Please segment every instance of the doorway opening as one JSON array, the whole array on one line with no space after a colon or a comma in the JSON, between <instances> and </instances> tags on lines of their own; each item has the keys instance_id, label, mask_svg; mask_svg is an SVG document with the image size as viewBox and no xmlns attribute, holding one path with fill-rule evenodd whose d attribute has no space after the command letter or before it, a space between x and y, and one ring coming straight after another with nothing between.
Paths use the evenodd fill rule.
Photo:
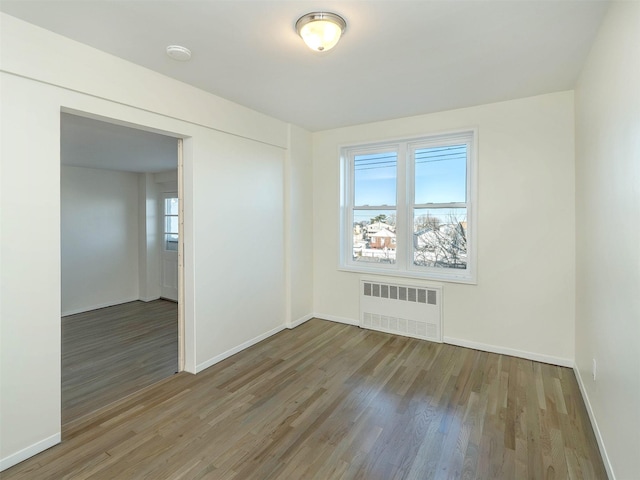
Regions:
<instances>
[{"instance_id":1,"label":"doorway opening","mask_svg":"<svg viewBox=\"0 0 640 480\"><path fill-rule=\"evenodd\" d=\"M182 139L70 113L61 113L61 163L62 381L62 424L66 425L182 370L184 317L181 293L183 273L182 254ZM167 198L171 209L167 215Z\"/></svg>"}]
</instances>

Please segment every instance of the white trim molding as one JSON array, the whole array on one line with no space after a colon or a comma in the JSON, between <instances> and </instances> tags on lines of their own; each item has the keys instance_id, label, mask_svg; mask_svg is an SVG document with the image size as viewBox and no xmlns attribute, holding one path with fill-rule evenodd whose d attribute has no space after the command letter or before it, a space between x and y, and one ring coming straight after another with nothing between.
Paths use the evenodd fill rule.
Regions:
<instances>
[{"instance_id":1,"label":"white trim molding","mask_svg":"<svg viewBox=\"0 0 640 480\"><path fill-rule=\"evenodd\" d=\"M359 326L359 321L353 319L320 313L316 313L312 316L315 318L349 325Z\"/></svg>"},{"instance_id":2,"label":"white trim molding","mask_svg":"<svg viewBox=\"0 0 640 480\"><path fill-rule=\"evenodd\" d=\"M149 297L140 297L139 300L146 303L161 299L163 297L157 296L151 296Z\"/></svg>"},{"instance_id":3,"label":"white trim molding","mask_svg":"<svg viewBox=\"0 0 640 480\"><path fill-rule=\"evenodd\" d=\"M197 365L195 371L196 374L235 354L260 342L265 339L282 331L287 327L285 325L281 325L241 344L226 351L204 362Z\"/></svg>"},{"instance_id":4,"label":"white trim molding","mask_svg":"<svg viewBox=\"0 0 640 480\"><path fill-rule=\"evenodd\" d=\"M15 465L60 443L61 441L61 433L59 432L34 444L8 456L0 460L0 471L3 471Z\"/></svg>"},{"instance_id":5,"label":"white trim molding","mask_svg":"<svg viewBox=\"0 0 640 480\"><path fill-rule=\"evenodd\" d=\"M297 327L310 320L315 317L314 314L308 314L294 321L289 323L287 326L288 329L292 329Z\"/></svg>"},{"instance_id":6,"label":"white trim molding","mask_svg":"<svg viewBox=\"0 0 640 480\"><path fill-rule=\"evenodd\" d=\"M445 336L443 339L444 343L493 353L507 355L550 364L571 368L574 368L574 360L570 359L514 349L498 346Z\"/></svg>"},{"instance_id":7,"label":"white trim molding","mask_svg":"<svg viewBox=\"0 0 640 480\"><path fill-rule=\"evenodd\" d=\"M91 311L123 304L141 300L137 295L136 297L132 297L104 303L95 305L72 309L61 312L61 316L65 316L74 315Z\"/></svg>"},{"instance_id":8,"label":"white trim molding","mask_svg":"<svg viewBox=\"0 0 640 480\"><path fill-rule=\"evenodd\" d=\"M564 367L574 368L574 360L570 359L514 349L476 342L446 336L442 338L444 343L487 352L517 357ZM311 318L315 318L355 326L360 326L359 320L321 313L315 313L297 321L301 324Z\"/></svg>"},{"instance_id":9,"label":"white trim molding","mask_svg":"<svg viewBox=\"0 0 640 480\"><path fill-rule=\"evenodd\" d=\"M590 420L603 461L607 474L610 480L616 480L612 465L606 450L603 438L599 429L595 414L593 411L580 371L576 364L574 364L573 368L578 385Z\"/></svg>"}]
</instances>

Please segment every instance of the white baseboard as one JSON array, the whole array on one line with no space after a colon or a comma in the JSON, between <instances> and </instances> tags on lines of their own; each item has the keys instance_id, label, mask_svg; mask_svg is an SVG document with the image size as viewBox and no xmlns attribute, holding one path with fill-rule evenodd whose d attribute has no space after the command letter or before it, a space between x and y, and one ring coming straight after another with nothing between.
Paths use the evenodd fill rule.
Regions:
<instances>
[{"instance_id":1,"label":"white baseboard","mask_svg":"<svg viewBox=\"0 0 640 480\"><path fill-rule=\"evenodd\" d=\"M314 314L309 314L299 318L299 319L289 323L287 326L288 329L292 329L314 318Z\"/></svg>"},{"instance_id":2,"label":"white baseboard","mask_svg":"<svg viewBox=\"0 0 640 480\"><path fill-rule=\"evenodd\" d=\"M612 465L607 453L601 433L587 393L584 383L577 365L574 364L573 368L581 394L585 404L587 411L600 451L607 474L610 480L616 480Z\"/></svg>"},{"instance_id":3,"label":"white baseboard","mask_svg":"<svg viewBox=\"0 0 640 480\"><path fill-rule=\"evenodd\" d=\"M159 296L155 296L151 297L140 297L139 300L146 303L153 301L158 300L162 297Z\"/></svg>"},{"instance_id":4,"label":"white baseboard","mask_svg":"<svg viewBox=\"0 0 640 480\"><path fill-rule=\"evenodd\" d=\"M103 308L119 305L139 300L138 296L133 298L119 300L100 304L67 310L62 311L61 316L66 316L73 315Z\"/></svg>"},{"instance_id":5,"label":"white baseboard","mask_svg":"<svg viewBox=\"0 0 640 480\"><path fill-rule=\"evenodd\" d=\"M354 319L319 313L315 313L312 317L339 323L341 323L355 326L359 326L359 321Z\"/></svg>"},{"instance_id":6,"label":"white baseboard","mask_svg":"<svg viewBox=\"0 0 640 480\"><path fill-rule=\"evenodd\" d=\"M512 356L570 368L574 367L574 360L565 358L552 356L502 347L449 337L444 337L443 342L445 343L473 349ZM312 317L321 319L355 326L359 326L359 321L354 319L326 314L320 313L314 313Z\"/></svg>"},{"instance_id":7,"label":"white baseboard","mask_svg":"<svg viewBox=\"0 0 640 480\"><path fill-rule=\"evenodd\" d=\"M53 435L2 459L0 459L0 471L3 471L51 447L56 445L61 442L61 433L57 433Z\"/></svg>"},{"instance_id":8,"label":"white baseboard","mask_svg":"<svg viewBox=\"0 0 640 480\"><path fill-rule=\"evenodd\" d=\"M284 330L287 326L281 325L250 340L249 340L206 361L197 365L195 371L196 374L233 355L271 336Z\"/></svg>"},{"instance_id":9,"label":"white baseboard","mask_svg":"<svg viewBox=\"0 0 640 480\"><path fill-rule=\"evenodd\" d=\"M574 360L530 352L492 345L475 342L467 340L450 337L445 336L443 339L444 343L488 352L507 355L550 364L571 368L574 366Z\"/></svg>"}]
</instances>

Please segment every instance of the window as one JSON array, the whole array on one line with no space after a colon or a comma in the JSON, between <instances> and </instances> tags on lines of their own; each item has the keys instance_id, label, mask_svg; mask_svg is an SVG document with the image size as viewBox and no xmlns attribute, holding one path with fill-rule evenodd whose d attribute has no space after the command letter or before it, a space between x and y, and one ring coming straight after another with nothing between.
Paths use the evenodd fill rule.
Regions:
<instances>
[{"instance_id":1,"label":"window","mask_svg":"<svg viewBox=\"0 0 640 480\"><path fill-rule=\"evenodd\" d=\"M169 251L178 251L179 219L178 198L174 197L169 197L164 199L164 250Z\"/></svg>"},{"instance_id":2,"label":"window","mask_svg":"<svg viewBox=\"0 0 640 480\"><path fill-rule=\"evenodd\" d=\"M386 143L346 147L342 149L341 255L340 264L342 269L372 273L379 273L473 283L475 279L475 173L476 169L475 130Z\"/></svg>"}]
</instances>

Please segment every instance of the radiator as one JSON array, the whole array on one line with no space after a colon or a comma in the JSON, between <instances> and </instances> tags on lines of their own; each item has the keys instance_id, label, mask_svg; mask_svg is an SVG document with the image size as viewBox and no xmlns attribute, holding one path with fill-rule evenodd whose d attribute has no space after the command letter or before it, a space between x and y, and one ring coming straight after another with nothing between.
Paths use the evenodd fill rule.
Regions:
<instances>
[{"instance_id":1,"label":"radiator","mask_svg":"<svg viewBox=\"0 0 640 480\"><path fill-rule=\"evenodd\" d=\"M442 342L442 288L382 282L370 280L361 280L360 297L360 326L365 328L438 342Z\"/></svg>"}]
</instances>

